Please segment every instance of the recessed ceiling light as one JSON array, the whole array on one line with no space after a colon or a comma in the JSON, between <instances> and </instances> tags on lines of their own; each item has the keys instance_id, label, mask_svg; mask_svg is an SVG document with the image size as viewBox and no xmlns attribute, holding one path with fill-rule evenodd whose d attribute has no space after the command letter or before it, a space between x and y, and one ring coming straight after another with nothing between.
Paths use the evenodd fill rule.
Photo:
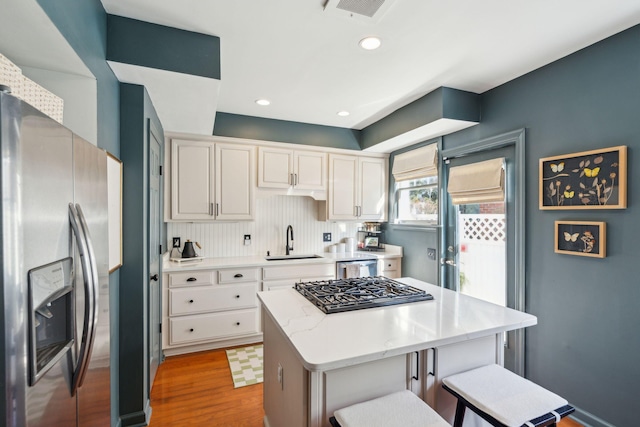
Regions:
<instances>
[{"instance_id":1,"label":"recessed ceiling light","mask_svg":"<svg viewBox=\"0 0 640 427\"><path fill-rule=\"evenodd\" d=\"M366 50L374 50L380 47L381 43L381 41L379 38L374 36L369 36L371 37L366 37L362 39L359 43L360 47Z\"/></svg>"},{"instance_id":2,"label":"recessed ceiling light","mask_svg":"<svg viewBox=\"0 0 640 427\"><path fill-rule=\"evenodd\" d=\"M266 99L258 99L254 102L257 104L261 106L266 106L270 105L270 101Z\"/></svg>"},{"instance_id":3,"label":"recessed ceiling light","mask_svg":"<svg viewBox=\"0 0 640 427\"><path fill-rule=\"evenodd\" d=\"M350 115L351 114L347 111L339 111L337 114L338 116L345 117Z\"/></svg>"}]
</instances>

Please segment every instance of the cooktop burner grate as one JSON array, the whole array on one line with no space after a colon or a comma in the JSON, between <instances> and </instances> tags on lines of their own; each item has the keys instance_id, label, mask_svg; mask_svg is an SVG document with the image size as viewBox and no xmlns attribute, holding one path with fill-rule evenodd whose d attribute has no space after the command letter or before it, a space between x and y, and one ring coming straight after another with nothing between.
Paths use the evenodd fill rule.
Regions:
<instances>
[{"instance_id":1,"label":"cooktop burner grate","mask_svg":"<svg viewBox=\"0 0 640 427\"><path fill-rule=\"evenodd\" d=\"M295 283L295 289L326 314L376 307L408 303L433 299L433 296L418 288L381 276L344 279Z\"/></svg>"}]
</instances>

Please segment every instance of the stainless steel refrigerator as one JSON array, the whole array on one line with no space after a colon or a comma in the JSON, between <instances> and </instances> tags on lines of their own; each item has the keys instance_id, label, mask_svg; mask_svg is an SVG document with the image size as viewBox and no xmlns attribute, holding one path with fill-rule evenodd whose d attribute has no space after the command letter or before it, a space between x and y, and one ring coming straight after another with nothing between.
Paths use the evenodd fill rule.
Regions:
<instances>
[{"instance_id":1,"label":"stainless steel refrigerator","mask_svg":"<svg viewBox=\"0 0 640 427\"><path fill-rule=\"evenodd\" d=\"M69 130L13 96L0 92L0 188L2 200L1 219L1 281L0 298L4 309L0 318L0 406L0 424L9 427L67 427L110 426L110 345L106 153L75 135Z\"/></svg>"}]
</instances>

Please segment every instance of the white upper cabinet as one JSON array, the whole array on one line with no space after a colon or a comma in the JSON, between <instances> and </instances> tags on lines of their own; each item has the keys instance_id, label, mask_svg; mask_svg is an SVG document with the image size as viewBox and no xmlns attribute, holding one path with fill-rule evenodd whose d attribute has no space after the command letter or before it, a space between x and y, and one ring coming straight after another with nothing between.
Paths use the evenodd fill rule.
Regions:
<instances>
[{"instance_id":1,"label":"white upper cabinet","mask_svg":"<svg viewBox=\"0 0 640 427\"><path fill-rule=\"evenodd\" d=\"M217 143L215 149L215 180L216 220L252 220L254 211L253 205L254 201L253 191L254 173L254 146Z\"/></svg>"},{"instance_id":2,"label":"white upper cabinet","mask_svg":"<svg viewBox=\"0 0 640 427\"><path fill-rule=\"evenodd\" d=\"M387 173L387 163L386 159L376 158L360 157L358 162L359 164L358 174L359 178L358 191L359 189L358 200L359 206L358 219L365 221L386 221L388 208Z\"/></svg>"},{"instance_id":3,"label":"white upper cabinet","mask_svg":"<svg viewBox=\"0 0 640 427\"><path fill-rule=\"evenodd\" d=\"M294 151L294 188L302 190L326 190L326 153L307 151Z\"/></svg>"},{"instance_id":4,"label":"white upper cabinet","mask_svg":"<svg viewBox=\"0 0 640 427\"><path fill-rule=\"evenodd\" d=\"M214 185L213 181L214 155L214 144L209 142L177 140L173 139L171 143L171 218L178 220L210 220L214 219L213 205L214 201Z\"/></svg>"},{"instance_id":5,"label":"white upper cabinet","mask_svg":"<svg viewBox=\"0 0 640 427\"><path fill-rule=\"evenodd\" d=\"M252 220L254 212L254 190L255 146L218 143L207 141L196 141L171 139L171 219L195 221L206 220Z\"/></svg>"},{"instance_id":6,"label":"white upper cabinet","mask_svg":"<svg viewBox=\"0 0 640 427\"><path fill-rule=\"evenodd\" d=\"M387 186L387 170L385 158L364 157L333 154L329 154L329 184L327 210L327 219L336 220L387 221L387 203L388 199Z\"/></svg>"},{"instance_id":7,"label":"white upper cabinet","mask_svg":"<svg viewBox=\"0 0 640 427\"><path fill-rule=\"evenodd\" d=\"M302 190L315 190L324 191L326 187L326 153L301 150L291 150L268 147L259 147L258 176L258 186L264 188L292 188Z\"/></svg>"}]
</instances>

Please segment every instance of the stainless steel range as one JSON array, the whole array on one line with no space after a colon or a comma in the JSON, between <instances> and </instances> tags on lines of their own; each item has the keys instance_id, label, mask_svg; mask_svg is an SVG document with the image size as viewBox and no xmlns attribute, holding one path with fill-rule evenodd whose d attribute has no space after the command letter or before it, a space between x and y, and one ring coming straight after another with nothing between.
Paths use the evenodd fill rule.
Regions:
<instances>
[{"instance_id":1,"label":"stainless steel range","mask_svg":"<svg viewBox=\"0 0 640 427\"><path fill-rule=\"evenodd\" d=\"M418 301L433 300L433 296L418 288L381 276L295 283L295 289L321 310L328 314L384 306L409 303Z\"/></svg>"}]
</instances>

